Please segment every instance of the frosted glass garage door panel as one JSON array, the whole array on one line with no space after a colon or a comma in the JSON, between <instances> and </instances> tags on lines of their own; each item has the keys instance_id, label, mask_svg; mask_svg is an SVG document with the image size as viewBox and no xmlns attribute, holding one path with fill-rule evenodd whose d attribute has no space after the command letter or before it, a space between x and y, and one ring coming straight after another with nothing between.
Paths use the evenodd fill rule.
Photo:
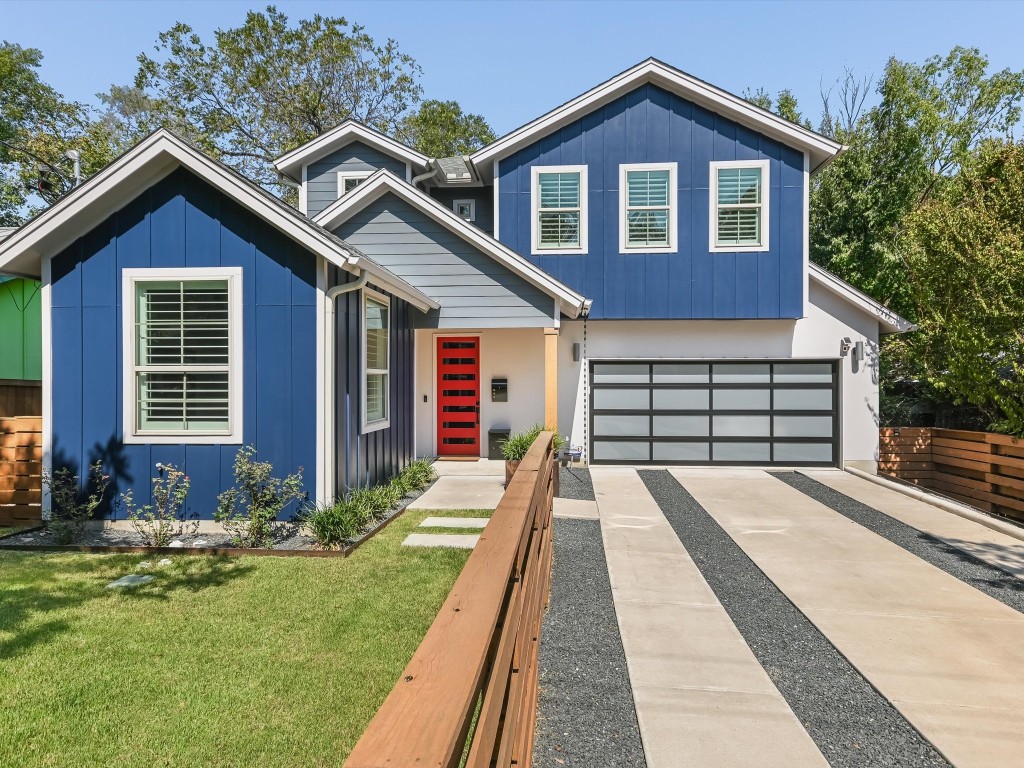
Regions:
<instances>
[{"instance_id":1,"label":"frosted glass garage door panel","mask_svg":"<svg viewBox=\"0 0 1024 768\"><path fill-rule=\"evenodd\" d=\"M768 410L771 406L771 392L767 389L719 389L714 392L714 410Z\"/></svg>"},{"instance_id":2,"label":"frosted glass garage door panel","mask_svg":"<svg viewBox=\"0 0 1024 768\"><path fill-rule=\"evenodd\" d=\"M710 366L706 364L699 364L682 363L678 364L655 364L653 368L653 383L680 383L691 384L708 383L710 379Z\"/></svg>"},{"instance_id":3,"label":"frosted glass garage door panel","mask_svg":"<svg viewBox=\"0 0 1024 768\"><path fill-rule=\"evenodd\" d=\"M716 437L722 436L735 437L766 437L771 435L771 417L766 415L734 415L722 416L716 415L713 419L713 430Z\"/></svg>"},{"instance_id":4,"label":"frosted glass garage door panel","mask_svg":"<svg viewBox=\"0 0 1024 768\"><path fill-rule=\"evenodd\" d=\"M820 437L831 438L833 430L833 420L831 416L780 416L775 416L775 428L774 435L778 437Z\"/></svg>"},{"instance_id":5,"label":"frosted glass garage door panel","mask_svg":"<svg viewBox=\"0 0 1024 768\"><path fill-rule=\"evenodd\" d=\"M678 437L705 436L709 435L709 416L701 416L657 415L653 416L653 434L657 437Z\"/></svg>"},{"instance_id":6,"label":"frosted glass garage door panel","mask_svg":"<svg viewBox=\"0 0 1024 768\"><path fill-rule=\"evenodd\" d=\"M713 457L715 461L735 461L766 462L770 460L770 447L768 443L736 443L715 443L713 447Z\"/></svg>"},{"instance_id":7,"label":"frosted glass garage door panel","mask_svg":"<svg viewBox=\"0 0 1024 768\"><path fill-rule=\"evenodd\" d=\"M774 365L774 383L823 383L827 384L833 381L833 366L829 363L788 363Z\"/></svg>"},{"instance_id":8,"label":"frosted glass garage door panel","mask_svg":"<svg viewBox=\"0 0 1024 768\"><path fill-rule=\"evenodd\" d=\"M698 389L655 389L653 395L653 407L657 410L708 410L710 406L710 395L708 390Z\"/></svg>"},{"instance_id":9,"label":"frosted glass garage door panel","mask_svg":"<svg viewBox=\"0 0 1024 768\"><path fill-rule=\"evenodd\" d=\"M593 380L595 384L650 383L650 366L646 364L606 364L594 363Z\"/></svg>"},{"instance_id":10,"label":"frosted glass garage door panel","mask_svg":"<svg viewBox=\"0 0 1024 768\"><path fill-rule=\"evenodd\" d=\"M829 462L833 460L832 443L774 443L774 459L776 463L794 462Z\"/></svg>"},{"instance_id":11,"label":"frosted glass garage door panel","mask_svg":"<svg viewBox=\"0 0 1024 768\"><path fill-rule=\"evenodd\" d=\"M687 461L698 462L709 461L710 453L708 443L675 442L667 442L665 443L655 443L653 447L653 457L655 461L673 462L678 461Z\"/></svg>"},{"instance_id":12,"label":"frosted glass garage door panel","mask_svg":"<svg viewBox=\"0 0 1024 768\"><path fill-rule=\"evenodd\" d=\"M650 447L648 442L631 442L607 441L595 440L594 445L594 459L607 461L611 460L618 461L648 461L650 457Z\"/></svg>"},{"instance_id":13,"label":"frosted glass garage door panel","mask_svg":"<svg viewBox=\"0 0 1024 768\"><path fill-rule=\"evenodd\" d=\"M594 415L594 434L606 436L635 436L648 437L650 427L650 418L645 415Z\"/></svg>"},{"instance_id":14,"label":"frosted glass garage door panel","mask_svg":"<svg viewBox=\"0 0 1024 768\"><path fill-rule=\"evenodd\" d=\"M650 397L648 389L594 389L594 408L599 410L603 409L616 410L647 410L650 406Z\"/></svg>"},{"instance_id":15,"label":"frosted glass garage door panel","mask_svg":"<svg viewBox=\"0 0 1024 768\"><path fill-rule=\"evenodd\" d=\"M831 389L779 389L775 390L774 405L775 410L831 410L833 394Z\"/></svg>"},{"instance_id":16,"label":"frosted glass garage door panel","mask_svg":"<svg viewBox=\"0 0 1024 768\"><path fill-rule=\"evenodd\" d=\"M771 379L771 365L758 363L750 364L713 364L713 379L715 383L769 383Z\"/></svg>"}]
</instances>

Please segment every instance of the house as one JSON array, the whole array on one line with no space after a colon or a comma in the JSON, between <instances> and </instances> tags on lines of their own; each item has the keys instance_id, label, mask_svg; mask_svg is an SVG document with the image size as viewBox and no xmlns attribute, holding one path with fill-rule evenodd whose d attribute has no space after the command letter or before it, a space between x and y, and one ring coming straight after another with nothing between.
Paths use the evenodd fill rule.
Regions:
<instances>
[{"instance_id":1,"label":"house","mask_svg":"<svg viewBox=\"0 0 1024 768\"><path fill-rule=\"evenodd\" d=\"M158 131L0 244L0 273L41 279L45 450L50 466L104 461L118 486L145 496L157 461L182 466L192 479L191 512L208 517L217 493L232 484L231 463L239 445L251 444L283 474L302 465L309 498L326 500L350 487L382 481L415 456L487 457L492 436L541 422L557 426L591 463L876 466L879 338L911 328L907 322L808 261L807 224L809 177L844 148L652 58L463 158L430 158L351 120L277 159L278 172L300 188L298 212L166 131Z\"/></svg>"}]
</instances>

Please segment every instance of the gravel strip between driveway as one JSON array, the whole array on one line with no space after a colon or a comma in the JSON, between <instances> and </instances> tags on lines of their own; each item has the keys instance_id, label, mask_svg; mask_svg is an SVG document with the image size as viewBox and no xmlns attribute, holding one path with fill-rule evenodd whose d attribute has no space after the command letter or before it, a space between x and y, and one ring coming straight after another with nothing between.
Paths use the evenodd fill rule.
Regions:
<instances>
[{"instance_id":1,"label":"gravel strip between driveway","mask_svg":"<svg viewBox=\"0 0 1024 768\"><path fill-rule=\"evenodd\" d=\"M796 472L776 472L773 476L824 505L958 579L1016 610L1024 613L1024 580L924 532L891 517L879 510L854 499L811 478ZM938 510L936 514L950 514Z\"/></svg>"},{"instance_id":2,"label":"gravel strip between driveway","mask_svg":"<svg viewBox=\"0 0 1024 768\"><path fill-rule=\"evenodd\" d=\"M554 574L549 609L544 619L539 652L540 689L533 765L544 768L584 767L593 768L631 766L646 767L633 698L613 603L599 520L556 518L554 522Z\"/></svg>"},{"instance_id":3,"label":"gravel strip between driveway","mask_svg":"<svg viewBox=\"0 0 1024 768\"><path fill-rule=\"evenodd\" d=\"M560 487L559 497L570 499L592 501L596 500L595 494L589 470L565 467L561 467L559 479Z\"/></svg>"},{"instance_id":4,"label":"gravel strip between driveway","mask_svg":"<svg viewBox=\"0 0 1024 768\"><path fill-rule=\"evenodd\" d=\"M831 766L839 768L950 766L941 755L911 726L905 718L875 689L762 572L719 525L668 471L647 469L638 473L742 636Z\"/></svg>"}]
</instances>

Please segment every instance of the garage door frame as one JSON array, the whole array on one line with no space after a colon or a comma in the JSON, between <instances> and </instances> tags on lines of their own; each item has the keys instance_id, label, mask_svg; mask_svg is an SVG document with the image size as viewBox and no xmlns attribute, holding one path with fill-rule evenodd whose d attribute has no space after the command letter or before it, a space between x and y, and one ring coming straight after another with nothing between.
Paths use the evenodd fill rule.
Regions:
<instances>
[{"instance_id":1,"label":"garage door frame","mask_svg":"<svg viewBox=\"0 0 1024 768\"><path fill-rule=\"evenodd\" d=\"M591 464L644 464L686 466L764 466L835 467L841 465L841 401L841 359L817 358L781 358L765 359L743 358L681 358L663 359L593 358L588 361L587 379L588 387L587 408L588 454ZM775 444L821 444L829 439L820 437L793 437L776 435L776 416L831 416L831 421L832 461L813 461L775 460ZM654 437L653 419L654 415L708 416L708 436ZM832 390L832 404L830 410L775 409L775 392L781 390L808 390ZM715 416L768 416L770 427L768 436L714 435ZM698 409L654 409L654 392L659 389L676 390L680 389L709 390L709 407ZM595 435L595 418L603 415L630 416L649 416L648 437L633 435ZM595 409L595 393L602 389L646 389L650 391L647 408ZM743 409L715 408L715 392L722 390L769 390L769 408ZM708 382L684 383L654 383L654 365L687 364L708 365ZM829 364L831 368L831 383L802 382L776 382L776 365L811 364ZM716 364L770 365L770 374L768 382L750 382L734 383L715 381L714 368ZM595 367L603 364L648 366L648 382L595 383ZM679 460L655 459L653 455L655 443L709 443L709 456L708 460ZM724 443L767 443L769 451L769 461L716 459L713 446ZM595 440L603 442L649 442L647 460L630 458L594 459Z\"/></svg>"}]
</instances>

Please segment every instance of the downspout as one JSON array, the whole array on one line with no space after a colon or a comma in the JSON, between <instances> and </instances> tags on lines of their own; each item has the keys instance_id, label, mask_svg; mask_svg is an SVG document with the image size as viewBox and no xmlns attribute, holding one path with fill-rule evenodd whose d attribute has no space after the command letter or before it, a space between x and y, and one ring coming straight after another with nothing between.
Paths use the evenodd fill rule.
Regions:
<instances>
[{"instance_id":1,"label":"downspout","mask_svg":"<svg viewBox=\"0 0 1024 768\"><path fill-rule=\"evenodd\" d=\"M335 370L335 301L341 295L362 289L368 283L368 273L363 269L359 269L357 279L328 289L325 295L326 302L325 313L325 378L324 387L325 397L324 408L326 449L324 453L325 465L322 469L325 474L325 489L333 500L336 489L334 476L336 467L335 414L336 381Z\"/></svg>"},{"instance_id":2,"label":"downspout","mask_svg":"<svg viewBox=\"0 0 1024 768\"><path fill-rule=\"evenodd\" d=\"M424 173L416 176L411 179L412 186L417 187L420 182L435 176L437 168L431 169Z\"/></svg>"}]
</instances>

